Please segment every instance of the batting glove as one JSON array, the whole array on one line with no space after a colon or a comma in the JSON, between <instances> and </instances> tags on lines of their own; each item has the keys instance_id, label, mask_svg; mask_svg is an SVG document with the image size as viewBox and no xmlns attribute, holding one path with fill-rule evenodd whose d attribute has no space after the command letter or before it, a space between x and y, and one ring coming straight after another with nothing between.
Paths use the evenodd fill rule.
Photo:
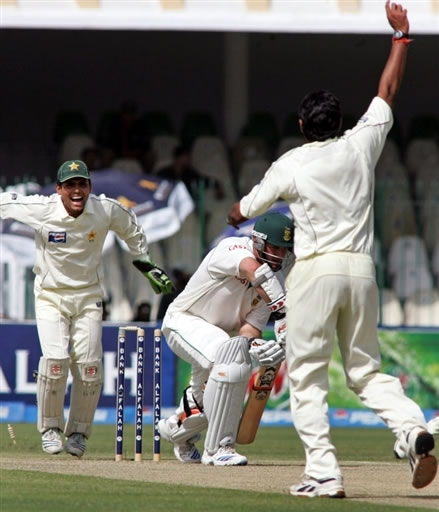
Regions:
<instances>
[{"instance_id":1,"label":"batting glove","mask_svg":"<svg viewBox=\"0 0 439 512\"><path fill-rule=\"evenodd\" d=\"M136 259L132 261L134 265L149 281L152 288L156 294L166 294L170 293L175 290L174 286L164 270L158 267L147 257L144 259Z\"/></svg>"},{"instance_id":2,"label":"batting glove","mask_svg":"<svg viewBox=\"0 0 439 512\"><path fill-rule=\"evenodd\" d=\"M253 359L261 365L264 366L274 366L282 362L285 358L285 352L283 348L276 341L272 340L267 340L256 338L250 339L250 345L249 352Z\"/></svg>"}]
</instances>

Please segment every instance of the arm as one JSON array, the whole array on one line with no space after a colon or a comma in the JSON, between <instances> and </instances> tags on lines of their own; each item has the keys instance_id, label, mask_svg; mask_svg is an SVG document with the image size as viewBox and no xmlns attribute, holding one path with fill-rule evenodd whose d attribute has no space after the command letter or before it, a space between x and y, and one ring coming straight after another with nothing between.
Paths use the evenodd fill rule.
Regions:
<instances>
[{"instance_id":1,"label":"arm","mask_svg":"<svg viewBox=\"0 0 439 512\"><path fill-rule=\"evenodd\" d=\"M11 218L29 226L36 230L40 227L43 216L46 209L46 205L53 200L49 197L36 195L26 196L13 192L5 192L0 194L0 219L6 219Z\"/></svg>"},{"instance_id":2,"label":"arm","mask_svg":"<svg viewBox=\"0 0 439 512\"><path fill-rule=\"evenodd\" d=\"M248 339L255 338L261 338L262 334L262 332L249 323L247 322L241 326L239 333L240 336L244 336L248 338Z\"/></svg>"},{"instance_id":3,"label":"arm","mask_svg":"<svg viewBox=\"0 0 439 512\"><path fill-rule=\"evenodd\" d=\"M392 108L394 104L402 79L404 73L407 53L410 40L405 38L399 40L393 39L390 54L387 61L381 76L379 83L377 96L383 99ZM408 35L409 27L409 22L407 16L407 10L403 9L401 5L392 3L388 0L385 5L387 17L390 25L395 31L400 31Z\"/></svg>"},{"instance_id":4,"label":"arm","mask_svg":"<svg viewBox=\"0 0 439 512\"><path fill-rule=\"evenodd\" d=\"M108 202L107 205L110 204L110 222L109 229L115 232L121 240L125 241L132 256L135 257L146 255L148 254L148 246L146 237L142 227L139 223L136 215L132 209L126 207L114 199L106 198Z\"/></svg>"},{"instance_id":5,"label":"arm","mask_svg":"<svg viewBox=\"0 0 439 512\"><path fill-rule=\"evenodd\" d=\"M237 228L240 223L264 213L270 209L277 200L291 197L292 192L292 183L290 179L290 174L291 165L282 165L279 159L270 166L262 180L252 188L250 192L233 205L227 216L227 223Z\"/></svg>"},{"instance_id":6,"label":"arm","mask_svg":"<svg viewBox=\"0 0 439 512\"><path fill-rule=\"evenodd\" d=\"M115 206L112 211L111 222L110 228L123 240L126 242L129 248L131 255L135 257L133 261L134 266L149 280L151 286L156 294L162 293L165 294L172 292L175 288L166 273L152 262L149 256L147 240L142 228L138 223L137 217L132 210L124 207L119 202L114 202Z\"/></svg>"},{"instance_id":7,"label":"arm","mask_svg":"<svg viewBox=\"0 0 439 512\"><path fill-rule=\"evenodd\" d=\"M240 204L241 203L238 202L234 203L226 219L227 224L231 225L237 229L239 225L240 224L248 219L241 214L240 208Z\"/></svg>"},{"instance_id":8,"label":"arm","mask_svg":"<svg viewBox=\"0 0 439 512\"><path fill-rule=\"evenodd\" d=\"M240 276L248 280L256 290L260 296L268 305L272 313L279 312L280 316L284 316L285 294L283 286L275 274L266 263L261 265L256 259L248 257L242 260L239 267Z\"/></svg>"}]
</instances>

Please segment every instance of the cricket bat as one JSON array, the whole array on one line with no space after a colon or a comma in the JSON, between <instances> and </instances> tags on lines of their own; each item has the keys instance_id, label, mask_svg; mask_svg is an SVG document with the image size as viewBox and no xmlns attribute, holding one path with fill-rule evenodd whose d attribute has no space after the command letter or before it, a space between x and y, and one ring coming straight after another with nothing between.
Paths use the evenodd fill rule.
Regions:
<instances>
[{"instance_id":1,"label":"cricket bat","mask_svg":"<svg viewBox=\"0 0 439 512\"><path fill-rule=\"evenodd\" d=\"M255 438L263 412L273 386L281 364L274 366L261 366L256 377L252 388L247 400L240 422L236 441L240 444L249 444L253 442Z\"/></svg>"}]
</instances>

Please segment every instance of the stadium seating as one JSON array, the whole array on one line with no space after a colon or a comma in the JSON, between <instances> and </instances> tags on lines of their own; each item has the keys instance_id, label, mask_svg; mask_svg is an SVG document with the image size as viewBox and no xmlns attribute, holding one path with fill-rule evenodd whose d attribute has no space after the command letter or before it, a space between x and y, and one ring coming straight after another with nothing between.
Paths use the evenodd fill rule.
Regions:
<instances>
[{"instance_id":1,"label":"stadium seating","mask_svg":"<svg viewBox=\"0 0 439 512\"><path fill-rule=\"evenodd\" d=\"M401 162L393 162L389 159L380 160L380 161L377 164L375 172L376 178L376 186L379 191L382 187L388 190L395 187L405 189L407 193L407 197L411 195L409 190L410 186L407 170Z\"/></svg>"},{"instance_id":2,"label":"stadium seating","mask_svg":"<svg viewBox=\"0 0 439 512\"><path fill-rule=\"evenodd\" d=\"M403 267L411 266L416 267L416 266L429 267L429 262L428 255L424 240L417 236L402 236L395 239L391 246L388 257L388 266L390 274L395 274Z\"/></svg>"},{"instance_id":3,"label":"stadium seating","mask_svg":"<svg viewBox=\"0 0 439 512\"><path fill-rule=\"evenodd\" d=\"M375 198L375 231L382 244L383 250L386 254L393 241L400 236L409 235L417 235L418 233L413 202L408 189L404 186L396 186L396 183L385 181L376 183Z\"/></svg>"},{"instance_id":4,"label":"stadium seating","mask_svg":"<svg viewBox=\"0 0 439 512\"><path fill-rule=\"evenodd\" d=\"M264 175L271 165L271 161L262 158L260 159L256 159L248 160L244 162L239 170L238 177L238 191L241 196L247 194L253 187L255 185L260 182Z\"/></svg>"},{"instance_id":5,"label":"stadium seating","mask_svg":"<svg viewBox=\"0 0 439 512\"><path fill-rule=\"evenodd\" d=\"M416 291L408 297L404 305L404 310L405 326L420 326L439 327L439 291L434 289L424 289Z\"/></svg>"},{"instance_id":6,"label":"stadium seating","mask_svg":"<svg viewBox=\"0 0 439 512\"><path fill-rule=\"evenodd\" d=\"M152 171L155 172L162 168L171 164L173 160L173 155L174 149L181 143L176 135L168 134L163 134L161 135L156 135L151 138L151 146L153 153L154 162Z\"/></svg>"},{"instance_id":7,"label":"stadium seating","mask_svg":"<svg viewBox=\"0 0 439 512\"><path fill-rule=\"evenodd\" d=\"M183 119L180 136L183 145L190 147L196 138L202 136L217 136L217 131L215 122L211 113L204 111L191 111L186 113Z\"/></svg>"},{"instance_id":8,"label":"stadium seating","mask_svg":"<svg viewBox=\"0 0 439 512\"><path fill-rule=\"evenodd\" d=\"M393 290L385 288L380 290L379 299L378 324L388 327L396 327L402 325L404 322L404 316L401 304L396 294Z\"/></svg>"},{"instance_id":9,"label":"stadium seating","mask_svg":"<svg viewBox=\"0 0 439 512\"><path fill-rule=\"evenodd\" d=\"M220 181L226 194L235 196L235 185L233 179L228 151L227 147L222 139L216 136L200 136L195 139L192 146L191 159L193 166L202 174L216 180Z\"/></svg>"},{"instance_id":10,"label":"stadium seating","mask_svg":"<svg viewBox=\"0 0 439 512\"><path fill-rule=\"evenodd\" d=\"M436 241L435 248L434 246L431 262L431 266L433 274L435 278L436 289L437 288L439 288L439 237Z\"/></svg>"},{"instance_id":11,"label":"stadium seating","mask_svg":"<svg viewBox=\"0 0 439 512\"><path fill-rule=\"evenodd\" d=\"M437 141L432 138L416 138L409 141L405 155L405 161L410 173L416 178L423 167L439 162L439 149Z\"/></svg>"},{"instance_id":12,"label":"stadium seating","mask_svg":"<svg viewBox=\"0 0 439 512\"><path fill-rule=\"evenodd\" d=\"M111 163L111 168L120 170L128 174L142 174L143 170L142 166L138 160L134 158L117 158Z\"/></svg>"},{"instance_id":13,"label":"stadium seating","mask_svg":"<svg viewBox=\"0 0 439 512\"><path fill-rule=\"evenodd\" d=\"M169 113L159 110L151 110L143 113L140 119L140 121L143 126L144 131L147 138L151 139L155 136L162 135L175 135L176 133L174 126Z\"/></svg>"},{"instance_id":14,"label":"stadium seating","mask_svg":"<svg viewBox=\"0 0 439 512\"><path fill-rule=\"evenodd\" d=\"M246 137L261 137L265 141L272 152L277 147L279 140L279 133L275 117L272 113L268 112L259 111L251 113L248 120L241 132L241 136Z\"/></svg>"},{"instance_id":15,"label":"stadium seating","mask_svg":"<svg viewBox=\"0 0 439 512\"><path fill-rule=\"evenodd\" d=\"M421 238L414 236L404 236L398 238L393 242L388 255L388 270L392 283L392 287L399 299L403 301L412 294L420 290L428 290L433 288L433 281L429 266L428 254L424 242Z\"/></svg>"},{"instance_id":16,"label":"stadium seating","mask_svg":"<svg viewBox=\"0 0 439 512\"><path fill-rule=\"evenodd\" d=\"M165 268L171 269L174 268L183 268L192 273L197 269L201 258L201 237L199 219L196 213L192 212L185 220L179 231L170 237L160 241L162 246Z\"/></svg>"},{"instance_id":17,"label":"stadium seating","mask_svg":"<svg viewBox=\"0 0 439 512\"><path fill-rule=\"evenodd\" d=\"M216 136L203 135L196 138L193 143L191 150L191 159L192 163L200 172L213 178L222 178L224 170L229 167L228 151L224 142L220 137Z\"/></svg>"},{"instance_id":18,"label":"stadium seating","mask_svg":"<svg viewBox=\"0 0 439 512\"><path fill-rule=\"evenodd\" d=\"M260 159L271 160L271 152L265 140L261 137L255 137L241 136L233 147L232 150L232 165L234 173L238 174L244 162L251 160Z\"/></svg>"},{"instance_id":19,"label":"stadium seating","mask_svg":"<svg viewBox=\"0 0 439 512\"><path fill-rule=\"evenodd\" d=\"M401 156L398 148L395 141L389 137L385 143L382 152L378 161L377 165L397 164L401 164Z\"/></svg>"},{"instance_id":20,"label":"stadium seating","mask_svg":"<svg viewBox=\"0 0 439 512\"><path fill-rule=\"evenodd\" d=\"M437 178L429 182L427 190L423 199L420 203L420 219L423 237L429 251L432 252L439 238L439 175Z\"/></svg>"},{"instance_id":21,"label":"stadium seating","mask_svg":"<svg viewBox=\"0 0 439 512\"><path fill-rule=\"evenodd\" d=\"M95 142L91 135L83 133L85 134L70 134L65 137L61 143L58 155L58 163L61 163L67 160L80 159L83 150L95 146Z\"/></svg>"}]
</instances>

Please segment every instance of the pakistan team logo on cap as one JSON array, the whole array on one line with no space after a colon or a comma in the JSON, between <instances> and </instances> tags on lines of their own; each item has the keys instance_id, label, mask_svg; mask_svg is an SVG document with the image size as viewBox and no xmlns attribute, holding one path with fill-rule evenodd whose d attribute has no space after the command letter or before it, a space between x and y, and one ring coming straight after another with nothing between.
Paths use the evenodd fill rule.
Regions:
<instances>
[{"instance_id":1,"label":"pakistan team logo on cap","mask_svg":"<svg viewBox=\"0 0 439 512\"><path fill-rule=\"evenodd\" d=\"M284 229L283 236L283 240L289 242L287 241L291 241L292 234L291 229L290 227L285 227Z\"/></svg>"},{"instance_id":2,"label":"pakistan team logo on cap","mask_svg":"<svg viewBox=\"0 0 439 512\"><path fill-rule=\"evenodd\" d=\"M61 183L70 179L75 178L81 178L90 179L89 172L87 166L83 161L79 160L68 160L61 165L58 171L57 177L57 181Z\"/></svg>"}]
</instances>

